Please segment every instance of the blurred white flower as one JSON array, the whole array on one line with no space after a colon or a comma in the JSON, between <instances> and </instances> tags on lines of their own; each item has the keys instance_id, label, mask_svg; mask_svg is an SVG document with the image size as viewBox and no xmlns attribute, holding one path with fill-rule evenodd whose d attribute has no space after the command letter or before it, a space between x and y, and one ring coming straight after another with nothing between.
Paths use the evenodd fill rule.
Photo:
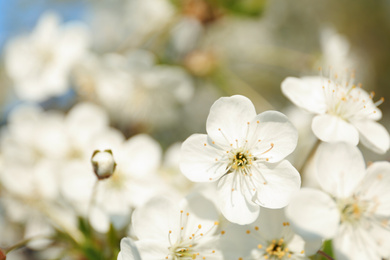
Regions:
<instances>
[{"instance_id":1,"label":"blurred white flower","mask_svg":"<svg viewBox=\"0 0 390 260\"><path fill-rule=\"evenodd\" d=\"M94 40L94 44L97 49L105 52L120 49L129 49L140 46L145 42L152 39L169 25L169 22L174 18L175 10L173 5L168 0L123 0L118 4L114 4L107 2L94 3L94 11L92 14L92 29Z\"/></svg>"},{"instance_id":2,"label":"blurred white flower","mask_svg":"<svg viewBox=\"0 0 390 260\"><path fill-rule=\"evenodd\" d=\"M143 206L136 209L133 214L132 219L132 225L135 234L140 240L135 242L143 259L153 260L168 259L174 260L179 259L194 259L199 257L201 259L222 259L221 253L218 248L218 236L214 236L218 223L218 213L212 203L198 194L191 194L178 203L175 199L162 196L152 199Z\"/></svg>"},{"instance_id":3,"label":"blurred white flower","mask_svg":"<svg viewBox=\"0 0 390 260\"><path fill-rule=\"evenodd\" d=\"M320 32L320 42L323 56L320 67L322 66L324 67L331 66L337 71L341 71L347 69L356 68L356 62L354 59L355 57L351 55L350 44L345 36L336 32L334 28L330 27L324 27Z\"/></svg>"},{"instance_id":4,"label":"blurred white flower","mask_svg":"<svg viewBox=\"0 0 390 260\"><path fill-rule=\"evenodd\" d=\"M194 182L211 182L218 181L219 200L222 213L229 221L240 224L248 224L254 221L258 216L261 206L271 208L281 208L288 204L291 194L299 189L301 180L299 174L289 162L283 159L296 148L298 134L295 128L289 121L285 115L275 111L267 111L257 115L254 106L248 98L239 95L221 98L212 105L206 127L208 135L202 134L195 134L189 137L182 145L182 155L180 167L184 175Z\"/></svg>"},{"instance_id":5,"label":"blurred white flower","mask_svg":"<svg viewBox=\"0 0 390 260\"><path fill-rule=\"evenodd\" d=\"M83 200L82 194L87 192L93 185L94 178L89 160L94 149L93 144L103 132L107 138L111 136L112 129L108 127L108 117L99 107L89 103L80 103L69 111L67 115L52 111L45 111L35 106L21 106L17 108L10 114L8 124L2 131L0 145L3 161L0 173L0 179L5 189L19 196L38 200L42 199L54 202L63 196L70 201L74 199ZM84 175L88 175L91 180L84 181ZM77 183L72 182L72 175L77 179ZM68 183L72 183L69 189L65 188Z\"/></svg>"},{"instance_id":6,"label":"blurred white flower","mask_svg":"<svg viewBox=\"0 0 390 260\"><path fill-rule=\"evenodd\" d=\"M174 56L173 58L180 59L187 54L195 49L199 42L201 37L204 32L204 29L202 25L199 20L189 17L183 17L174 27L171 32L171 41L172 49L171 51Z\"/></svg>"},{"instance_id":7,"label":"blurred white flower","mask_svg":"<svg viewBox=\"0 0 390 260\"><path fill-rule=\"evenodd\" d=\"M162 174L161 175L166 181L169 185L179 192L181 192L185 196L188 192L192 188L194 183L189 180L182 174L179 167L181 155L181 148L182 142L177 142L168 147L165 153L164 159L163 163L158 171Z\"/></svg>"},{"instance_id":8,"label":"blurred white flower","mask_svg":"<svg viewBox=\"0 0 390 260\"><path fill-rule=\"evenodd\" d=\"M390 139L389 134L383 126L375 121L381 119L382 113L377 107L383 102L383 98L376 102L372 102L373 94L370 95L361 88L353 84L353 77L339 80L336 76L333 80L320 77L308 77L298 78L288 77L283 81L281 86L283 94L288 98L296 105L312 113L317 114L312 121L312 129L315 135L321 140L325 142L346 142L357 146L360 137L361 143L375 152L383 154L389 149L390 143Z\"/></svg>"},{"instance_id":9,"label":"blurred white flower","mask_svg":"<svg viewBox=\"0 0 390 260\"><path fill-rule=\"evenodd\" d=\"M301 237L294 233L284 213L284 209L270 209L262 208L257 220L251 225L240 226L232 224L226 228L226 234L222 239L221 243L223 252L227 259L278 259L285 260L289 259L302 260L309 260L309 256L315 254L322 245L322 239L313 240L309 242L305 242Z\"/></svg>"},{"instance_id":10,"label":"blurred white flower","mask_svg":"<svg viewBox=\"0 0 390 260\"><path fill-rule=\"evenodd\" d=\"M333 239L333 249L337 259L374 259L380 259L388 257L388 252L390 237L389 225L390 209L389 204L390 162L375 162L365 170L364 160L360 151L356 147L344 143L330 144L325 143L320 146L316 163L317 169L317 177L323 191L310 188L303 188L295 195L286 210L286 214L290 221L293 229L304 238L309 240L318 238Z\"/></svg>"},{"instance_id":11,"label":"blurred white flower","mask_svg":"<svg viewBox=\"0 0 390 260\"><path fill-rule=\"evenodd\" d=\"M51 97L61 95L69 89L69 84L68 80L70 71L75 63L85 52L89 44L87 29L83 24L76 22L70 22L64 25L60 26L58 16L52 13L46 13L40 19L35 29L30 35L17 37L9 42L5 50L5 66L8 74L13 81L16 93L19 98L34 101L42 101Z\"/></svg>"},{"instance_id":12,"label":"blurred white flower","mask_svg":"<svg viewBox=\"0 0 390 260\"><path fill-rule=\"evenodd\" d=\"M192 79L182 68L176 66L156 65L154 55L149 52L139 50L131 53L126 56L122 56L117 54L107 54L100 59L97 57L92 56L79 67L76 78L77 83L80 87L80 91L84 91L88 97L94 96L109 112L111 117L122 125L127 125L130 121L134 126L153 125L166 126L177 120L179 111L177 107L186 102L192 97L194 90Z\"/></svg>"}]
</instances>

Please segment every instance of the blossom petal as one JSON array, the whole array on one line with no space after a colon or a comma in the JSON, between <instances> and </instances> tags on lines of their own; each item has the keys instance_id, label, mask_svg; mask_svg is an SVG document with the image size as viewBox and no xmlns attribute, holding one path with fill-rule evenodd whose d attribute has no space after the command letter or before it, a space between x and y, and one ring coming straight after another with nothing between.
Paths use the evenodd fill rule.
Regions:
<instances>
[{"instance_id":1,"label":"blossom petal","mask_svg":"<svg viewBox=\"0 0 390 260\"><path fill-rule=\"evenodd\" d=\"M301 183L300 173L286 160L284 160L277 164L262 164L258 166L258 171L252 171L252 177L256 187L256 197L255 202L260 205L267 208L273 208L273 209L285 207L289 202L293 193L297 192L299 190Z\"/></svg>"},{"instance_id":2,"label":"blossom petal","mask_svg":"<svg viewBox=\"0 0 390 260\"><path fill-rule=\"evenodd\" d=\"M376 243L365 228L358 226L354 226L345 224L347 225L342 225L333 240L332 244L336 259L341 260L348 260L352 259L356 260L381 259L381 257L376 250L378 247Z\"/></svg>"},{"instance_id":3,"label":"blossom petal","mask_svg":"<svg viewBox=\"0 0 390 260\"><path fill-rule=\"evenodd\" d=\"M312 188L303 188L294 195L290 203L287 207L285 212L288 219L290 220L291 226L296 233L306 240L315 240L323 238L326 239L332 238L336 233L339 225L340 217L340 213L334 200L330 196L323 192Z\"/></svg>"},{"instance_id":4,"label":"blossom petal","mask_svg":"<svg viewBox=\"0 0 390 260\"><path fill-rule=\"evenodd\" d=\"M255 247L256 249L258 244L266 244L266 240L260 236L256 236L255 240L251 234L247 234L245 230L249 230L253 227L245 225L239 225L231 223L227 223L224 228L226 232L220 239L221 250L224 256L225 257L221 259L248 259L246 258L250 253Z\"/></svg>"},{"instance_id":5,"label":"blossom petal","mask_svg":"<svg viewBox=\"0 0 390 260\"><path fill-rule=\"evenodd\" d=\"M118 256L117 260L141 260L138 250L133 240L127 237L126 237L121 240L120 245L121 250Z\"/></svg>"},{"instance_id":6,"label":"blossom petal","mask_svg":"<svg viewBox=\"0 0 390 260\"><path fill-rule=\"evenodd\" d=\"M141 179L151 174L155 174L158 168L161 164L162 150L158 142L148 135L146 134L139 134L132 137L123 143L118 154L114 154L117 158L118 165L118 169L128 176L130 176L133 178Z\"/></svg>"},{"instance_id":7,"label":"blossom petal","mask_svg":"<svg viewBox=\"0 0 390 260\"><path fill-rule=\"evenodd\" d=\"M361 199L366 199L368 201L372 201L374 202L369 204L373 207L368 209L369 212L375 212L376 215L380 215L386 217L390 216L390 163L386 161L376 162L371 165L367 168L367 174L359 187L359 194L362 194L363 198Z\"/></svg>"},{"instance_id":8,"label":"blossom petal","mask_svg":"<svg viewBox=\"0 0 390 260\"><path fill-rule=\"evenodd\" d=\"M284 209L277 209L261 208L260 213L258 218L252 225L260 227L261 238L267 241L271 241L278 237L284 237L285 240L290 240L293 235L293 233L286 230L286 226L282 224L288 221L284 213Z\"/></svg>"},{"instance_id":9,"label":"blossom petal","mask_svg":"<svg viewBox=\"0 0 390 260\"><path fill-rule=\"evenodd\" d=\"M345 143L336 143L332 144L326 143L322 143L318 149L317 158L316 156L317 178L319 183L323 190L338 198L343 198L351 196L363 179L365 175L365 164L363 156L358 148Z\"/></svg>"},{"instance_id":10,"label":"blossom petal","mask_svg":"<svg viewBox=\"0 0 390 260\"><path fill-rule=\"evenodd\" d=\"M161 240L160 243L169 246L168 240L168 236L169 230L173 229L175 225L173 224L181 223L177 220L180 215L179 208L174 206L175 205L175 201L169 197L162 196L162 197L153 198L144 205L140 207L136 208L132 216L132 226L135 234L140 240L145 239L154 239Z\"/></svg>"},{"instance_id":11,"label":"blossom petal","mask_svg":"<svg viewBox=\"0 0 390 260\"><path fill-rule=\"evenodd\" d=\"M180 168L182 172L186 177L192 181L197 182L204 182L215 181L219 179L226 171L227 163L219 162L218 160L221 156L224 151L219 150L215 147L207 136L203 134L194 134L185 140L182 145L182 154L181 159Z\"/></svg>"},{"instance_id":12,"label":"blossom petal","mask_svg":"<svg viewBox=\"0 0 390 260\"><path fill-rule=\"evenodd\" d=\"M355 127L351 124L345 121L339 117L332 115L326 114L324 115L320 115L313 118L312 125L312 129L315 135L321 140L325 142L345 142L349 143L353 145L357 145L359 141L359 134Z\"/></svg>"},{"instance_id":13,"label":"blossom petal","mask_svg":"<svg viewBox=\"0 0 390 260\"><path fill-rule=\"evenodd\" d=\"M250 123L257 126L251 128L255 131L251 135L251 139L250 143L256 143L256 145L252 152L253 155L259 158L267 158L271 162L278 162L283 159L293 151L296 147L298 139L298 132L296 129L284 114L276 111L267 111L260 114Z\"/></svg>"},{"instance_id":14,"label":"blossom petal","mask_svg":"<svg viewBox=\"0 0 390 260\"><path fill-rule=\"evenodd\" d=\"M358 130L360 134L360 142L367 147L377 153L382 154L386 153L389 149L390 145L390 139L389 134L385 127L378 123L374 121L368 120L364 120L362 121L356 121L352 122L353 124Z\"/></svg>"},{"instance_id":15,"label":"blossom petal","mask_svg":"<svg viewBox=\"0 0 390 260\"><path fill-rule=\"evenodd\" d=\"M326 106L325 99L323 93L322 86L327 80L321 77L306 77L300 78L288 77L282 82L281 87L283 94L292 102L297 106L303 108L308 111L314 113L318 114L322 114L326 112Z\"/></svg>"},{"instance_id":16,"label":"blossom petal","mask_svg":"<svg viewBox=\"0 0 390 260\"><path fill-rule=\"evenodd\" d=\"M249 99L243 96L236 95L229 97L223 97L219 99L212 105L206 124L207 133L211 139L221 146L228 146L235 143L237 138L240 147L245 140L248 127L248 122L251 122L256 115L255 107Z\"/></svg>"},{"instance_id":17,"label":"blossom petal","mask_svg":"<svg viewBox=\"0 0 390 260\"><path fill-rule=\"evenodd\" d=\"M193 192L188 195L183 199L181 200L180 205L180 209L184 211L189 213L189 216L186 221L186 227L190 227L184 230L185 234L187 234L183 236L190 236L194 231L193 227L201 227L198 231L205 233L209 230L215 226L215 222L219 220L219 213L216 208L213 202L209 200L201 194L197 192ZM208 233L209 235L213 235L212 233Z\"/></svg>"},{"instance_id":18,"label":"blossom petal","mask_svg":"<svg viewBox=\"0 0 390 260\"><path fill-rule=\"evenodd\" d=\"M242 185L241 180L239 175L235 173L230 173L221 178L218 184L218 192L220 203L220 208L223 215L231 222L236 223L242 225L248 224L254 222L258 216L260 211L260 207L252 202L246 198L245 192L242 188L243 184Z\"/></svg>"},{"instance_id":19,"label":"blossom petal","mask_svg":"<svg viewBox=\"0 0 390 260\"><path fill-rule=\"evenodd\" d=\"M158 260L165 259L165 258L169 253L168 246L163 245L161 240L157 240L145 239L144 240L140 240L135 242L136 247L137 247L141 257L141 259L150 260Z\"/></svg>"}]
</instances>

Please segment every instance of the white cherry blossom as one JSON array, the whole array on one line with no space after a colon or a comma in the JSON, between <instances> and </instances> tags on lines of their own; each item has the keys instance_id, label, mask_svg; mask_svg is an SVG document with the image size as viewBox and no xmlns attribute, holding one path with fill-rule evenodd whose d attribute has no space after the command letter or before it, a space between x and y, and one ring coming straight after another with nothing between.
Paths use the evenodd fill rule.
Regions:
<instances>
[{"instance_id":1,"label":"white cherry blossom","mask_svg":"<svg viewBox=\"0 0 390 260\"><path fill-rule=\"evenodd\" d=\"M330 144L324 143L319 147L317 161L317 176L322 190L304 188L294 196L286 211L287 216L296 232L306 239L333 239L333 249L337 259L343 260L348 259L360 260L367 259L379 260L388 256L388 252L390 236L389 225L390 212L389 203L390 193L388 188L390 184L390 162L375 162L365 170L364 160L358 148L345 143Z\"/></svg>"},{"instance_id":2,"label":"white cherry blossom","mask_svg":"<svg viewBox=\"0 0 390 260\"><path fill-rule=\"evenodd\" d=\"M208 135L204 134L195 134L189 137L182 145L182 154L180 167L184 175L194 182L211 182L218 181L219 200L222 213L231 222L242 224L252 223L258 216L261 206L269 208L281 208L288 204L291 194L300 188L300 175L288 161L282 160L295 149L297 142L297 131L284 114L274 111L267 111L257 115L254 106L248 98L237 95L236 96L219 98L211 107L206 126Z\"/></svg>"},{"instance_id":3,"label":"white cherry blossom","mask_svg":"<svg viewBox=\"0 0 390 260\"><path fill-rule=\"evenodd\" d=\"M215 235L218 224L218 213L213 203L209 201L199 194L194 193L179 202L175 199L165 196L161 196L153 199L135 210L132 217L132 225L135 234L139 240L135 242L142 259L155 260L167 259L174 260L206 259L213 260L222 259L221 254L218 248L218 236Z\"/></svg>"},{"instance_id":4,"label":"white cherry blossom","mask_svg":"<svg viewBox=\"0 0 390 260\"><path fill-rule=\"evenodd\" d=\"M60 19L55 13L47 13L42 16L33 32L29 35L24 35L11 40L6 47L5 52L5 66L8 74L13 81L16 93L19 98L34 101L42 101L51 97L60 95L66 92L69 88L69 75L72 68L75 63L85 53L89 43L88 33L85 25L79 22L70 22L64 25L60 25Z\"/></svg>"},{"instance_id":5,"label":"white cherry blossom","mask_svg":"<svg viewBox=\"0 0 390 260\"><path fill-rule=\"evenodd\" d=\"M388 131L380 124L375 121L382 118L382 113L377 107L383 102L383 98L376 102L372 101L374 94L369 94L360 87L353 83L353 76L349 79L339 79L336 75L334 79L329 79L322 77L305 77L299 78L289 77L284 80L281 85L282 91L294 104L316 115L313 119L312 124L312 129L315 135L321 140L325 142L346 142L356 146L360 142L367 147L375 152L383 154L389 149L390 143L390 139Z\"/></svg>"},{"instance_id":6,"label":"white cherry blossom","mask_svg":"<svg viewBox=\"0 0 390 260\"><path fill-rule=\"evenodd\" d=\"M322 239L313 240L309 242L305 241L291 229L290 224L285 216L284 209L269 209L263 208L257 220L253 224L241 226L232 224L226 228L226 234L222 239L222 246L224 255L227 260L234 259L249 260L264 260L268 259L273 260L279 259L284 260L290 259L294 260L309 260L309 256L315 254L322 245Z\"/></svg>"}]
</instances>

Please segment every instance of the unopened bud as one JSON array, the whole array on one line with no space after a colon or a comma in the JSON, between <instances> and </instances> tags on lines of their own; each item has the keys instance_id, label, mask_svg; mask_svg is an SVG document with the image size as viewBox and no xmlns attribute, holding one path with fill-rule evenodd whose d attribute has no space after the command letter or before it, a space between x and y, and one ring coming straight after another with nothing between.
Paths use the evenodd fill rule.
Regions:
<instances>
[{"instance_id":1,"label":"unopened bud","mask_svg":"<svg viewBox=\"0 0 390 260\"><path fill-rule=\"evenodd\" d=\"M114 159L113 154L111 150L108 149L103 151L97 150L94 151L91 158L91 161L94 171L95 174L99 180L109 178L114 172L116 167L116 163Z\"/></svg>"}]
</instances>

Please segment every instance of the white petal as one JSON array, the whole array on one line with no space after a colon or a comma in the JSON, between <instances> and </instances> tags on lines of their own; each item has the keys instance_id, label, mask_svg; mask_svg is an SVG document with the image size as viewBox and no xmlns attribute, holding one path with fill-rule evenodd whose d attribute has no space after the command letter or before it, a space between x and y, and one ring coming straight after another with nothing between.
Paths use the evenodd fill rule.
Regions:
<instances>
[{"instance_id":1,"label":"white petal","mask_svg":"<svg viewBox=\"0 0 390 260\"><path fill-rule=\"evenodd\" d=\"M257 248L257 244L266 244L266 240L263 240L259 235L259 238L246 233L247 229L253 231L252 226L244 225L240 225L229 223L224 227L225 234L220 237L221 250L225 258L222 259L232 259L236 260L241 258L243 259L247 259L246 256L249 256L252 249Z\"/></svg>"},{"instance_id":2,"label":"white petal","mask_svg":"<svg viewBox=\"0 0 390 260\"><path fill-rule=\"evenodd\" d=\"M219 162L222 153L225 153L225 151L218 150L210 141L207 135L201 134L194 134L185 140L182 145L182 154L181 159L180 168L183 174L189 179L195 182L204 182L215 181L219 179L226 171L227 163Z\"/></svg>"},{"instance_id":3,"label":"white petal","mask_svg":"<svg viewBox=\"0 0 390 260\"><path fill-rule=\"evenodd\" d=\"M323 243L323 240L321 239L314 239L306 241L305 240L305 245L304 249L306 257L307 256L311 256L315 254L321 247Z\"/></svg>"},{"instance_id":4,"label":"white petal","mask_svg":"<svg viewBox=\"0 0 390 260\"><path fill-rule=\"evenodd\" d=\"M138 250L134 242L131 238L126 237L122 239L120 243L120 248L121 250L118 256L117 260L141 260Z\"/></svg>"},{"instance_id":5,"label":"white petal","mask_svg":"<svg viewBox=\"0 0 390 260\"><path fill-rule=\"evenodd\" d=\"M142 259L147 260L160 260L165 259L165 258L169 253L168 246L163 246L160 240L154 240L146 239L144 240L136 241L135 244L138 249L139 252Z\"/></svg>"},{"instance_id":6,"label":"white petal","mask_svg":"<svg viewBox=\"0 0 390 260\"><path fill-rule=\"evenodd\" d=\"M288 77L282 82L281 87L283 94L292 102L299 107L303 108L310 112L318 114L322 114L326 112L326 106L325 99L323 94L322 85L328 80L321 77L304 77L300 79L292 77Z\"/></svg>"},{"instance_id":7,"label":"white petal","mask_svg":"<svg viewBox=\"0 0 390 260\"><path fill-rule=\"evenodd\" d=\"M389 134L385 127L378 123L374 121L368 120L362 121L355 121L351 123L359 130L360 136L360 140L363 145L377 153L382 154L386 153L389 149L390 143L390 139Z\"/></svg>"},{"instance_id":8,"label":"white petal","mask_svg":"<svg viewBox=\"0 0 390 260\"><path fill-rule=\"evenodd\" d=\"M260 114L253 120L251 124L254 131L253 136L252 134L250 144L256 143L255 148L251 151L254 156L261 158L268 158L270 162L278 162L283 159L293 151L296 147L298 139L298 132L296 129L284 114L276 111L267 111Z\"/></svg>"},{"instance_id":9,"label":"white petal","mask_svg":"<svg viewBox=\"0 0 390 260\"><path fill-rule=\"evenodd\" d=\"M220 203L220 208L223 215L231 222L236 223L242 225L251 223L255 221L259 214L260 208L259 206L255 204L245 197L245 192L241 188L242 184L239 176L235 176L237 173L230 173L221 178L218 184L218 192Z\"/></svg>"},{"instance_id":10,"label":"white petal","mask_svg":"<svg viewBox=\"0 0 390 260\"><path fill-rule=\"evenodd\" d=\"M284 160L277 164L263 164L258 166L258 171L252 171L253 176L252 177L254 182L256 186L257 196L255 202L264 207L271 208L281 208L286 206L290 201L292 194L298 191L300 187L301 183L300 175L296 169L286 160ZM263 176L265 179L264 181Z\"/></svg>"},{"instance_id":11,"label":"white petal","mask_svg":"<svg viewBox=\"0 0 390 260\"><path fill-rule=\"evenodd\" d=\"M286 241L290 239L291 235L287 238L285 233L293 233L291 232L286 232L285 227L282 223L288 222L283 209L275 209L261 208L259 216L257 220L252 224L260 228L260 233L262 234L262 238L267 241L271 241L276 238L284 237Z\"/></svg>"},{"instance_id":12,"label":"white petal","mask_svg":"<svg viewBox=\"0 0 390 260\"><path fill-rule=\"evenodd\" d=\"M323 190L338 198L345 198L351 196L364 177L365 175L365 164L363 156L358 148L345 143L336 143L332 144L326 143L322 143L318 149L317 158L316 156L317 178L319 183Z\"/></svg>"},{"instance_id":13,"label":"white petal","mask_svg":"<svg viewBox=\"0 0 390 260\"><path fill-rule=\"evenodd\" d=\"M204 196L197 192L194 192L187 195L185 199L181 200L180 205L180 209L184 211L189 213L189 216L186 221L186 229L183 231L188 235L186 236L190 236L199 225L202 227L199 230L204 233L214 227L215 223L219 218L219 214L214 204L209 200L204 197ZM211 235L213 233L208 233Z\"/></svg>"},{"instance_id":14,"label":"white petal","mask_svg":"<svg viewBox=\"0 0 390 260\"><path fill-rule=\"evenodd\" d=\"M332 243L334 252L337 260L363 260L374 259L378 260L382 259L376 250L377 246L376 243L365 229L359 226L342 225L339 230Z\"/></svg>"},{"instance_id":15,"label":"white petal","mask_svg":"<svg viewBox=\"0 0 390 260\"><path fill-rule=\"evenodd\" d=\"M161 163L162 154L162 150L158 142L148 135L146 134L139 134L132 137L126 141L123 145L119 154L113 156L118 157L117 162L119 169L129 176L131 176L139 179L144 178L150 174L154 174L157 170Z\"/></svg>"},{"instance_id":16,"label":"white petal","mask_svg":"<svg viewBox=\"0 0 390 260\"><path fill-rule=\"evenodd\" d=\"M370 229L369 231L370 235L375 242L376 246L376 252L381 255L383 259L387 259L390 255L390 250L389 252L390 244L390 239L389 241L390 234L390 230L388 224L387 226L383 224L383 223L387 222L388 218L389 217L385 217L382 222L376 219L376 223L371 223Z\"/></svg>"},{"instance_id":17,"label":"white petal","mask_svg":"<svg viewBox=\"0 0 390 260\"><path fill-rule=\"evenodd\" d=\"M212 105L206 124L207 133L211 139L220 145L229 146L230 144L234 144L237 138L240 147L245 140L248 127L248 122L251 122L256 115L255 107L249 99L243 96L236 95L229 97L223 97L219 99Z\"/></svg>"},{"instance_id":18,"label":"white petal","mask_svg":"<svg viewBox=\"0 0 390 260\"><path fill-rule=\"evenodd\" d=\"M306 240L315 240L323 238L327 239L331 238L335 235L339 225L340 218L340 214L336 204L329 195L321 191L309 188L303 188L295 194L286 209L286 215L289 220L294 231Z\"/></svg>"},{"instance_id":19,"label":"white petal","mask_svg":"<svg viewBox=\"0 0 390 260\"><path fill-rule=\"evenodd\" d=\"M321 140L325 142L345 142L349 143L353 145L357 145L359 141L359 134L355 127L351 124L345 121L339 117L327 114L323 115L320 115L313 118L312 125L312 129L315 135Z\"/></svg>"},{"instance_id":20,"label":"white petal","mask_svg":"<svg viewBox=\"0 0 390 260\"><path fill-rule=\"evenodd\" d=\"M105 233L109 230L110 226L110 220L107 212L104 211L97 207L93 207L91 210L89 217L89 221L91 225L94 229L95 230L101 233Z\"/></svg>"},{"instance_id":21,"label":"white petal","mask_svg":"<svg viewBox=\"0 0 390 260\"><path fill-rule=\"evenodd\" d=\"M381 162L376 162L371 165L367 168L367 174L359 187L358 193L363 195L362 199L372 202L370 205L373 208L369 208L368 211L386 217L390 216L390 163L386 161Z\"/></svg>"},{"instance_id":22,"label":"white petal","mask_svg":"<svg viewBox=\"0 0 390 260\"><path fill-rule=\"evenodd\" d=\"M161 244L169 246L168 237L169 230L173 230L175 222L180 223L177 219L180 215L179 208L175 206L175 201L170 198L162 196L154 198L149 201L144 205L140 207L136 208L132 216L132 226L134 230L135 235L140 239L152 239L161 240L160 243Z\"/></svg>"}]
</instances>

